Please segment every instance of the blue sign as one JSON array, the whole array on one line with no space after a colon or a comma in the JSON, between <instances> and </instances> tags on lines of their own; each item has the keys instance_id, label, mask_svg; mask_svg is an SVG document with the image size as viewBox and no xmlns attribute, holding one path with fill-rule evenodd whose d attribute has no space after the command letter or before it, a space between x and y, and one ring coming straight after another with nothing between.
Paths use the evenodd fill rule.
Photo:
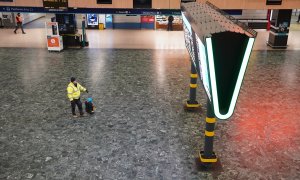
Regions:
<instances>
[{"instance_id":1,"label":"blue sign","mask_svg":"<svg viewBox=\"0 0 300 180\"><path fill-rule=\"evenodd\" d=\"M88 25L93 26L97 26L98 24L98 15L96 14L87 14L87 17Z\"/></svg>"},{"instance_id":2,"label":"blue sign","mask_svg":"<svg viewBox=\"0 0 300 180\"><path fill-rule=\"evenodd\" d=\"M60 13L81 14L118 14L147 15L181 15L181 11L178 9L125 9L101 8L77 8L57 9L52 9L41 7L32 7L12 6L0 6L0 12L11 12L40 13Z\"/></svg>"}]
</instances>

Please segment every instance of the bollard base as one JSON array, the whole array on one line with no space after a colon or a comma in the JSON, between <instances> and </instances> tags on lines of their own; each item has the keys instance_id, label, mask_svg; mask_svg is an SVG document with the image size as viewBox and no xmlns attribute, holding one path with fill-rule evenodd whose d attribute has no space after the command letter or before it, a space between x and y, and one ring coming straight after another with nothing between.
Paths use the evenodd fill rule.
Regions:
<instances>
[{"instance_id":1,"label":"bollard base","mask_svg":"<svg viewBox=\"0 0 300 180\"><path fill-rule=\"evenodd\" d=\"M202 106L196 101L192 101L188 100L187 102L186 100L185 108L186 110L190 110L193 111L198 109Z\"/></svg>"},{"instance_id":2,"label":"bollard base","mask_svg":"<svg viewBox=\"0 0 300 180\"><path fill-rule=\"evenodd\" d=\"M204 164L209 164L216 163L217 162L217 158L214 152L213 152L211 157L205 157L204 155L204 151L200 151L199 154L200 162Z\"/></svg>"},{"instance_id":3,"label":"bollard base","mask_svg":"<svg viewBox=\"0 0 300 180\"><path fill-rule=\"evenodd\" d=\"M223 170L222 165L220 160L218 158L216 162L201 162L201 158L200 153L199 151L199 157L196 157L195 160L195 164L198 171L203 172L215 172L213 173L218 174L222 172L223 172Z\"/></svg>"}]
</instances>

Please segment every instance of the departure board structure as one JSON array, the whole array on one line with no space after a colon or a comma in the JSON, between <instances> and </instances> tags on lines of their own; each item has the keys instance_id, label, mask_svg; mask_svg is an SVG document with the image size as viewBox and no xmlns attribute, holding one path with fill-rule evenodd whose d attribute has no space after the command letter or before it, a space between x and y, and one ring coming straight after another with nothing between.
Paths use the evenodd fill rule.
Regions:
<instances>
[{"instance_id":1,"label":"departure board structure","mask_svg":"<svg viewBox=\"0 0 300 180\"><path fill-rule=\"evenodd\" d=\"M220 10L210 3L202 3L192 2L190 3L182 3L181 7L184 25L184 31L185 43L194 65L201 80L207 95L213 106L214 112L217 118L222 119L228 119L233 113L239 92L246 69L255 38L257 34L254 30L250 29L246 26Z\"/></svg>"},{"instance_id":2,"label":"departure board structure","mask_svg":"<svg viewBox=\"0 0 300 180\"><path fill-rule=\"evenodd\" d=\"M192 63L191 73L191 77L199 77L208 97L205 133L204 151L199 151L199 158L202 165L209 166L217 162L217 157L213 150L213 143L216 118L221 119L228 119L233 113L238 96L254 42L257 33L243 24L223 12L210 3L202 3L193 2L189 3L182 3L181 7L184 26L184 35L186 47L190 55ZM197 87L195 79L191 79L190 92L190 97L195 97L196 90L191 89ZM197 102L195 99L187 101L187 105L191 102Z\"/></svg>"}]
</instances>

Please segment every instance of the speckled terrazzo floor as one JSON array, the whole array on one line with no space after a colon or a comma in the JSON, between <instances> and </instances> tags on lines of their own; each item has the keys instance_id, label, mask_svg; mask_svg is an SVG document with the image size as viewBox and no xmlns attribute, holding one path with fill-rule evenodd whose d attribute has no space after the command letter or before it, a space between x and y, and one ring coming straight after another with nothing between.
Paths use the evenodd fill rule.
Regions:
<instances>
[{"instance_id":1,"label":"speckled terrazzo floor","mask_svg":"<svg viewBox=\"0 0 300 180\"><path fill-rule=\"evenodd\" d=\"M182 105L188 94L190 64L186 50L120 50L98 49L68 50L58 53L50 53L44 49L30 49L0 48L0 179L161 179L296 179L300 177L300 51L253 51L234 116L228 121L216 123L215 151L220 160L222 167L216 171L199 172L194 161L199 149L203 148L204 114L190 113L183 110ZM70 76L78 76L78 81L89 89L90 93L81 95L83 99L89 96L93 96L97 109L95 115L75 119L70 116L70 106L66 96L66 87ZM198 89L198 99L203 105L206 101L203 90Z\"/></svg>"}]
</instances>

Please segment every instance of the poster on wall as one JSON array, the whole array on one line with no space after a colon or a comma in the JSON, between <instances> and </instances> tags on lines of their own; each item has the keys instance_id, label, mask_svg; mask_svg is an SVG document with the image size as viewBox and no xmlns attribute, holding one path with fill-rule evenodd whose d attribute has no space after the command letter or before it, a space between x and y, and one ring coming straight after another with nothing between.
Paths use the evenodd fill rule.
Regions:
<instances>
[{"instance_id":1,"label":"poster on wall","mask_svg":"<svg viewBox=\"0 0 300 180\"><path fill-rule=\"evenodd\" d=\"M106 23L112 23L113 20L112 15L113 14L106 14L105 21L106 19Z\"/></svg>"},{"instance_id":2,"label":"poster on wall","mask_svg":"<svg viewBox=\"0 0 300 180\"><path fill-rule=\"evenodd\" d=\"M99 23L97 14L87 14L88 25L91 26L98 26L98 22Z\"/></svg>"},{"instance_id":3,"label":"poster on wall","mask_svg":"<svg viewBox=\"0 0 300 180\"><path fill-rule=\"evenodd\" d=\"M43 7L47 9L54 9L67 10L68 6L68 0L43 0Z\"/></svg>"}]
</instances>

